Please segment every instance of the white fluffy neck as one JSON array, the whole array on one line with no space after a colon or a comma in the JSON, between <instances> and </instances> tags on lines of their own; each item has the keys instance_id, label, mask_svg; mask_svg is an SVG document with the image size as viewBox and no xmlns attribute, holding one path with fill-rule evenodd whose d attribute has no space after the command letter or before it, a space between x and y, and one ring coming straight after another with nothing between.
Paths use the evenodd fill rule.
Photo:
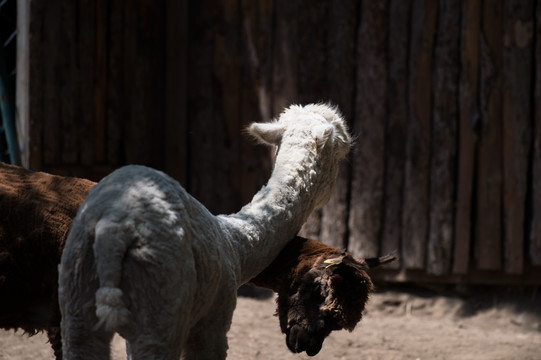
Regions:
<instances>
[{"instance_id":1,"label":"white fluffy neck","mask_svg":"<svg viewBox=\"0 0 541 360\"><path fill-rule=\"evenodd\" d=\"M277 157L275 168L271 177L268 182L254 197L251 202L242 208L238 213L221 217L228 223L232 234L234 250L239 255L240 261L241 283L248 281L270 264L286 244L293 239L315 207L314 195L321 189L316 189L316 182L322 176L315 171L314 148L308 143L303 149L304 154L299 154L299 147L293 154L285 154Z\"/></svg>"}]
</instances>

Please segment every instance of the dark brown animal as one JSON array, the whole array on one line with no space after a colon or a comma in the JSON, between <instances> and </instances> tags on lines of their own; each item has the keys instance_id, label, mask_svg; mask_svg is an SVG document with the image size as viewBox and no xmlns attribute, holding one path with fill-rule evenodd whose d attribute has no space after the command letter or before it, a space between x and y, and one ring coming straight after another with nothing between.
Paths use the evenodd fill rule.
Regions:
<instances>
[{"instance_id":1,"label":"dark brown animal","mask_svg":"<svg viewBox=\"0 0 541 360\"><path fill-rule=\"evenodd\" d=\"M286 334L286 344L292 352L299 353L304 351L310 356L314 356L321 350L324 339L333 331L343 329L352 331L361 319L369 294L374 288L367 271L376 266L396 260L395 256L388 256L363 260L357 260L345 252L314 240L296 237L281 252L271 265L250 281L255 286L267 288L278 293L277 304L281 330Z\"/></svg>"},{"instance_id":2,"label":"dark brown animal","mask_svg":"<svg viewBox=\"0 0 541 360\"><path fill-rule=\"evenodd\" d=\"M91 188L95 183L84 179L56 176L40 172L33 172L20 167L0 163L0 329L21 329L30 335L46 330L57 359L61 359L60 322L60 314L57 301L58 266L63 246L76 212Z\"/></svg>"}]
</instances>

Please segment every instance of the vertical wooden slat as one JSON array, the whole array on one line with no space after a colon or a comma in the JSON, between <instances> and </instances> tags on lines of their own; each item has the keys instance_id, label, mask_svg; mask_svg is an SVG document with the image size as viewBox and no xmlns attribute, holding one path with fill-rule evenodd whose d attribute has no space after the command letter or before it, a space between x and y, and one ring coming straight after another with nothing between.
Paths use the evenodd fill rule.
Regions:
<instances>
[{"instance_id":1,"label":"vertical wooden slat","mask_svg":"<svg viewBox=\"0 0 541 360\"><path fill-rule=\"evenodd\" d=\"M214 98L214 112L213 116L214 124L213 140L217 154L221 154L220 159L214 162L213 186L217 203L217 210L222 213L230 213L239 210L242 204L238 201L240 192L240 142L241 130L239 112L240 99L239 46L239 0L218 1L218 16L216 20L217 24L213 42L213 58Z\"/></svg>"},{"instance_id":2,"label":"vertical wooden slat","mask_svg":"<svg viewBox=\"0 0 541 360\"><path fill-rule=\"evenodd\" d=\"M384 173L386 106L385 107L387 72L386 66L387 52L387 35L388 5L386 1L368 1L361 4L360 11L360 23L357 41L357 72L356 76L357 88L355 107L354 131L358 136L357 143L352 155L352 172L348 250L357 257L373 257L379 254L379 245L383 207L383 181Z\"/></svg>"},{"instance_id":3,"label":"vertical wooden slat","mask_svg":"<svg viewBox=\"0 0 541 360\"><path fill-rule=\"evenodd\" d=\"M298 86L297 82L298 74L298 60L296 54L297 53L298 25L296 20L299 7L297 2L286 0L276 0L275 31L275 43L273 56L272 106L274 115L277 116L282 112L284 108L298 101Z\"/></svg>"},{"instance_id":4,"label":"vertical wooden slat","mask_svg":"<svg viewBox=\"0 0 541 360\"><path fill-rule=\"evenodd\" d=\"M535 14L536 19L535 24L535 49L534 58L535 64L534 68L535 75L533 117L534 131L532 160L532 215L529 240L530 244L529 251L532 264L537 266L541 266L541 2L537 0Z\"/></svg>"},{"instance_id":5,"label":"vertical wooden slat","mask_svg":"<svg viewBox=\"0 0 541 360\"><path fill-rule=\"evenodd\" d=\"M461 54L461 70L459 86L459 106L460 110L459 123L457 197L455 224L455 245L454 250L453 273L462 274L468 272L471 244L472 223L471 216L474 178L475 148L477 137L476 130L479 120L478 92L479 88L479 39L481 0L469 0L462 3Z\"/></svg>"},{"instance_id":6,"label":"vertical wooden slat","mask_svg":"<svg viewBox=\"0 0 541 360\"><path fill-rule=\"evenodd\" d=\"M79 106L77 101L71 100L78 88L79 70L76 63L77 55L77 12L76 1L64 2L58 9L58 13L55 21L61 24L62 30L55 39L55 41L61 49L57 50L63 55L57 58L59 73L54 75L60 79L61 83L57 95L60 99L59 104L60 112L61 132L57 134L55 140L60 142L61 160L63 165L73 165L78 161L79 155L79 145L80 141L78 131L78 124L72 120L78 117Z\"/></svg>"},{"instance_id":7,"label":"vertical wooden slat","mask_svg":"<svg viewBox=\"0 0 541 360\"><path fill-rule=\"evenodd\" d=\"M18 141L21 157L21 165L26 168L29 168L30 146L29 107L29 99L30 91L29 86L30 64L30 0L22 0L17 2L17 17L16 58L17 59L16 66L15 103L16 107L15 112L15 122Z\"/></svg>"},{"instance_id":8,"label":"vertical wooden slat","mask_svg":"<svg viewBox=\"0 0 541 360\"><path fill-rule=\"evenodd\" d=\"M127 1L125 9L125 28L124 87L125 92L128 97L127 121L125 131L126 161L130 163L146 164L159 169L163 169L164 159L164 92L165 86L164 73L164 37L165 31L163 10L164 6L163 0L155 2L137 1Z\"/></svg>"},{"instance_id":9,"label":"vertical wooden slat","mask_svg":"<svg viewBox=\"0 0 541 360\"><path fill-rule=\"evenodd\" d=\"M327 49L327 66L326 70L328 85L328 100L339 107L347 123L351 125L351 120L353 116L353 107L355 83L355 46L357 19L357 1L353 0L330 2L329 15L329 32L326 45ZM340 248L347 248L347 226L349 198L349 181L351 170L350 161L345 161L340 164L340 168L335 186L329 202L321 211L321 222L319 240L327 244Z\"/></svg>"},{"instance_id":10,"label":"vertical wooden slat","mask_svg":"<svg viewBox=\"0 0 541 360\"><path fill-rule=\"evenodd\" d=\"M272 85L274 30L273 26L274 20L275 0L268 0L255 2L250 0L241 0L242 14L242 34L240 44L241 69L240 86L240 115L243 128L247 127L249 123L254 122L269 121L272 115ZM250 202L254 194L267 182L272 165L270 159L268 147L256 144L254 140L248 136L241 136L240 141L240 146L242 170L240 176L240 203L245 204Z\"/></svg>"},{"instance_id":11,"label":"vertical wooden slat","mask_svg":"<svg viewBox=\"0 0 541 360\"><path fill-rule=\"evenodd\" d=\"M22 0L17 2L18 21L24 16L24 24L18 23L19 31L17 38L18 45L17 54L17 113L18 124L22 122L22 128L27 127L23 133L28 135L27 153L27 163L25 164L24 148L22 148L23 154L23 166L33 170L41 170L43 166L43 137L44 115L44 63L43 59L44 35L44 16L43 1L36 1ZM21 26L25 26L27 39L18 39L26 35L24 30L21 34ZM19 48L20 43L26 41L26 47ZM21 77L21 67L25 67L24 72ZM24 62L20 59L22 54ZM22 129L18 126L17 131Z\"/></svg>"},{"instance_id":12,"label":"vertical wooden slat","mask_svg":"<svg viewBox=\"0 0 541 360\"><path fill-rule=\"evenodd\" d=\"M400 255L400 246L402 230L401 220L402 216L405 155L405 133L408 115L407 89L408 81L408 51L411 8L411 0L390 0L389 24L388 61L389 66L387 103L388 121L386 129L385 180L385 204L384 211L381 248L380 254L392 254ZM386 266L397 269L400 265L400 260Z\"/></svg>"},{"instance_id":13,"label":"vertical wooden slat","mask_svg":"<svg viewBox=\"0 0 541 360\"><path fill-rule=\"evenodd\" d=\"M187 77L190 88L188 95L188 109L189 129L188 135L189 157L188 189L190 193L204 204L214 214L217 210L215 203L213 186L214 156L215 152L212 135L215 127L213 120L213 112L214 102L213 93L212 62L213 58L212 54L213 28L215 13L212 1L205 0L190 3L188 7L189 13L188 37L189 41L188 58L188 66L190 70Z\"/></svg>"},{"instance_id":14,"label":"vertical wooden slat","mask_svg":"<svg viewBox=\"0 0 541 360\"><path fill-rule=\"evenodd\" d=\"M124 77L125 71L122 71L124 64L124 2L120 0L108 3L108 12L109 16L108 27L107 60L107 97L106 101L107 107L107 162L114 167L118 167L125 164L124 145L124 122L126 121L125 104L128 99L124 90Z\"/></svg>"},{"instance_id":15,"label":"vertical wooden slat","mask_svg":"<svg viewBox=\"0 0 541 360\"><path fill-rule=\"evenodd\" d=\"M298 101L302 104L312 103L326 100L328 97L327 88L326 65L327 59L326 46L326 42L328 31L328 20L329 0L303 0L298 2L300 13L296 22L297 28L297 47L295 50L295 56L298 62L297 69L297 89ZM320 232L321 224L321 210L316 210L310 215L301 231L301 235L310 238L317 238Z\"/></svg>"},{"instance_id":16,"label":"vertical wooden slat","mask_svg":"<svg viewBox=\"0 0 541 360\"><path fill-rule=\"evenodd\" d=\"M107 111L107 39L107 5L105 0L96 0L95 4L96 10L96 22L95 57L96 61L95 66L94 105L95 111L95 116L94 120L95 124L95 153L94 164L102 164L106 161L107 131L107 125L106 121Z\"/></svg>"},{"instance_id":17,"label":"vertical wooden slat","mask_svg":"<svg viewBox=\"0 0 541 360\"><path fill-rule=\"evenodd\" d=\"M414 0L412 7L410 57L409 101L410 105L408 123L406 131L406 162L405 173L402 227L402 258L405 268L422 269L425 265L426 247L428 227L429 180L430 172L431 114L432 91L431 86L432 59L437 10L437 2L430 0Z\"/></svg>"},{"instance_id":18,"label":"vertical wooden slat","mask_svg":"<svg viewBox=\"0 0 541 360\"><path fill-rule=\"evenodd\" d=\"M530 151L531 133L531 61L532 57L533 1L529 0L506 0L504 4L504 24L503 75L502 83L503 95L503 160L504 176L503 180L504 190L504 239L505 269L507 273L518 274L522 273L524 262L524 235L528 166L528 156Z\"/></svg>"},{"instance_id":19,"label":"vertical wooden slat","mask_svg":"<svg viewBox=\"0 0 541 360\"><path fill-rule=\"evenodd\" d=\"M62 56L63 58L62 45L58 42L62 37L62 23L58 20L59 12L59 6L43 6L43 31L43 44L44 54L48 54L44 58L42 71L43 73L43 138L43 159L44 165L54 165L59 163L61 159L60 148L60 141L58 141L58 136L61 132L60 102L62 99L61 89L62 85L61 81L61 77L65 69L60 67Z\"/></svg>"},{"instance_id":20,"label":"vertical wooden slat","mask_svg":"<svg viewBox=\"0 0 541 360\"><path fill-rule=\"evenodd\" d=\"M433 65L433 101L432 140L430 166L430 182L429 227L427 257L427 273L437 275L449 274L451 267L454 231L456 159L458 108L459 47L459 31L449 31L449 29L460 29L460 0L439 0L438 5L438 18Z\"/></svg>"},{"instance_id":21,"label":"vertical wooden slat","mask_svg":"<svg viewBox=\"0 0 541 360\"><path fill-rule=\"evenodd\" d=\"M79 0L79 21L78 58L80 82L79 83L79 99L78 97L80 120L80 137L81 161L83 165L91 165L95 164L96 145L95 140L96 129L95 116L96 111L95 104L96 44L96 10L95 1L91 0Z\"/></svg>"},{"instance_id":22,"label":"vertical wooden slat","mask_svg":"<svg viewBox=\"0 0 541 360\"><path fill-rule=\"evenodd\" d=\"M166 0L164 11L166 19L166 36L165 83L166 88L165 96L165 171L183 185L187 185L187 153L188 149L187 142L188 121L187 116L187 56L188 46L187 42L188 6L186 1Z\"/></svg>"},{"instance_id":23,"label":"vertical wooden slat","mask_svg":"<svg viewBox=\"0 0 541 360\"><path fill-rule=\"evenodd\" d=\"M480 35L480 101L481 109L480 134L478 148L477 185L476 238L477 268L484 270L498 270L501 266L501 221L502 201L501 197L502 179L502 153L501 94L502 60L501 56L502 48L502 0L495 1L484 1L482 8L482 31Z\"/></svg>"}]
</instances>

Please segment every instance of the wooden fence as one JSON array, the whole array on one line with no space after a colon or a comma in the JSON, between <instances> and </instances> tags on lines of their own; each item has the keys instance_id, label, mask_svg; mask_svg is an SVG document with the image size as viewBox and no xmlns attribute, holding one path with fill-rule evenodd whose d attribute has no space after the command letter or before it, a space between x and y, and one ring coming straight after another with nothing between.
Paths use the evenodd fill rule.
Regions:
<instances>
[{"instance_id":1,"label":"wooden fence","mask_svg":"<svg viewBox=\"0 0 541 360\"><path fill-rule=\"evenodd\" d=\"M268 178L271 166L269 152L243 135L243 128L251 121L268 121L290 103L329 101L338 105L349 122L357 141L348 162L342 167L330 204L312 215L302 232L336 246L348 248L355 256L373 256L394 251L402 260L384 274L388 280L500 283L541 283L541 24L541 2L532 0L399 0L377 1L286 0L118 1L67 1L19 0L17 119L24 158L30 168L97 179L125 163L141 163L161 169L178 179L198 199L216 213L237 211Z\"/></svg>"}]
</instances>

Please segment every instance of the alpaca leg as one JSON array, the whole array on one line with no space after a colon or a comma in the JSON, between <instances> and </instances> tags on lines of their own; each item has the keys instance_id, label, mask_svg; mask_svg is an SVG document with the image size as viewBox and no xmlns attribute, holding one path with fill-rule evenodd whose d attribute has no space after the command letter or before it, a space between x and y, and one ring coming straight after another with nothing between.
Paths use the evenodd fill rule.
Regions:
<instances>
[{"instance_id":1,"label":"alpaca leg","mask_svg":"<svg viewBox=\"0 0 541 360\"><path fill-rule=\"evenodd\" d=\"M230 327L233 313L236 303L236 288L234 293L227 296L217 296L217 300L213 305L211 309L206 316L199 321L190 331L187 342L182 355L182 360L218 360L226 358L228 348L226 335Z\"/></svg>"},{"instance_id":2,"label":"alpaca leg","mask_svg":"<svg viewBox=\"0 0 541 360\"><path fill-rule=\"evenodd\" d=\"M47 332L48 338L54 353L55 357L56 360L62 360L62 343L60 327L51 327Z\"/></svg>"},{"instance_id":3,"label":"alpaca leg","mask_svg":"<svg viewBox=\"0 0 541 360\"><path fill-rule=\"evenodd\" d=\"M66 325L66 331L63 331L63 349L64 359L75 360L106 360L110 359L110 343L114 333L100 332L94 332L79 328Z\"/></svg>"},{"instance_id":4,"label":"alpaca leg","mask_svg":"<svg viewBox=\"0 0 541 360\"><path fill-rule=\"evenodd\" d=\"M95 315L94 296L94 291L89 290L97 287L97 281L90 281L87 289L72 283L73 287L69 287L69 282L65 283L66 287L76 291L65 291L60 298L61 309L62 313L61 330L63 354L64 360L101 359L109 359L110 353L110 343L113 336L113 332L107 332L102 329L94 330L93 327L99 322Z\"/></svg>"},{"instance_id":5,"label":"alpaca leg","mask_svg":"<svg viewBox=\"0 0 541 360\"><path fill-rule=\"evenodd\" d=\"M109 346L114 332L107 332L102 329L94 330L94 326L99 322L95 314L95 294L99 286L94 263L94 259L90 241L74 241L65 247L59 269L59 306L62 317L61 324L61 331L63 354L64 360L109 359L110 350Z\"/></svg>"},{"instance_id":6,"label":"alpaca leg","mask_svg":"<svg viewBox=\"0 0 541 360\"><path fill-rule=\"evenodd\" d=\"M178 360L180 357L182 348L180 339L171 340L167 338L166 334L160 334L156 332L149 332L138 335L136 339L127 342L128 360L144 360L149 359L162 360Z\"/></svg>"}]
</instances>

